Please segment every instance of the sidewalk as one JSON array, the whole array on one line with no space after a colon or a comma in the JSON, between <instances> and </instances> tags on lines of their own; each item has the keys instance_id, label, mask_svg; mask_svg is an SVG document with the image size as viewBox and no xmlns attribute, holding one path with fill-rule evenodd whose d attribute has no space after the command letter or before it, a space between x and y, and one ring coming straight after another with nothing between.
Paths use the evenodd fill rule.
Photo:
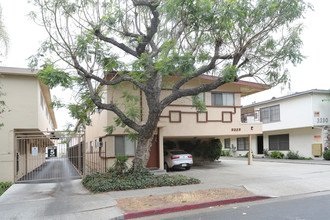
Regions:
<instances>
[{"instance_id":1,"label":"sidewalk","mask_svg":"<svg viewBox=\"0 0 330 220\"><path fill-rule=\"evenodd\" d=\"M100 219L113 219L123 215L121 210L116 207L117 202L113 199L107 193L103 194L91 194L82 186L80 178L79 180L69 180L64 182L50 183L26 184L13 184L0 198L0 219L60 219L66 220L77 219L81 220Z\"/></svg>"}]
</instances>

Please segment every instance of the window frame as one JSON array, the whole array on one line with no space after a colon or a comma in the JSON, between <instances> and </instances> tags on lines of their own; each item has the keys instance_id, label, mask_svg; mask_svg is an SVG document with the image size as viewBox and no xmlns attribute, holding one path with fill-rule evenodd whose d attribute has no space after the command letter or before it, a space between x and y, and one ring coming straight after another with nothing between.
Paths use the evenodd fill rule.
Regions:
<instances>
[{"instance_id":1,"label":"window frame","mask_svg":"<svg viewBox=\"0 0 330 220\"><path fill-rule=\"evenodd\" d=\"M119 154L122 156L135 156L136 152L136 141L133 142L129 140L127 135L116 135L118 136L114 136L114 152L116 157L120 152L119 151L118 149L117 151L116 139L119 138L123 138L123 142L124 146L123 145L124 150L123 148L124 155ZM129 144L133 144L134 152L134 154L127 154L127 149L125 148L128 148L128 145L125 144L128 142L132 142Z\"/></svg>"},{"instance_id":2,"label":"window frame","mask_svg":"<svg viewBox=\"0 0 330 220\"><path fill-rule=\"evenodd\" d=\"M231 142L230 144L231 140L230 138L225 138L224 141L224 148L226 149L230 149L230 146ZM227 145L228 143L228 147Z\"/></svg>"},{"instance_id":3,"label":"window frame","mask_svg":"<svg viewBox=\"0 0 330 220\"><path fill-rule=\"evenodd\" d=\"M267 107L260 108L260 121L264 123L270 123L279 122L281 117L280 110L280 104L276 104L278 105L267 106ZM276 112L272 114L272 111L274 111ZM278 117L277 115L278 112ZM266 116L268 117L265 117Z\"/></svg>"},{"instance_id":4,"label":"window frame","mask_svg":"<svg viewBox=\"0 0 330 220\"><path fill-rule=\"evenodd\" d=\"M90 153L93 153L93 141L90 141Z\"/></svg>"},{"instance_id":5,"label":"window frame","mask_svg":"<svg viewBox=\"0 0 330 220\"><path fill-rule=\"evenodd\" d=\"M211 92L211 105L214 106L235 106L235 93L225 92ZM229 104L225 103L224 102L224 94L229 95L231 95L232 99L232 103ZM216 101L217 99L214 97L218 95L221 95L221 103L216 103Z\"/></svg>"},{"instance_id":6,"label":"window frame","mask_svg":"<svg viewBox=\"0 0 330 220\"><path fill-rule=\"evenodd\" d=\"M269 151L289 151L290 149L290 135L288 134L277 134L275 135L269 135L268 138L268 143ZM282 139L285 138L285 140Z\"/></svg>"},{"instance_id":7,"label":"window frame","mask_svg":"<svg viewBox=\"0 0 330 220\"><path fill-rule=\"evenodd\" d=\"M248 151L249 149L249 138L247 137L240 137L238 138L237 139L237 151ZM243 141L243 149L238 148L240 147L240 143L239 143L242 139Z\"/></svg>"}]
</instances>

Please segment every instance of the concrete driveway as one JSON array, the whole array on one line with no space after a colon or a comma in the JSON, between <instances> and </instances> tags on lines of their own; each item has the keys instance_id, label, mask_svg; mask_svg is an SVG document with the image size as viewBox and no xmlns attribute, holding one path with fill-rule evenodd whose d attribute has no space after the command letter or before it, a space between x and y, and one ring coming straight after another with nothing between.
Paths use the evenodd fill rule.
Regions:
<instances>
[{"instance_id":1,"label":"concrete driveway","mask_svg":"<svg viewBox=\"0 0 330 220\"><path fill-rule=\"evenodd\" d=\"M214 188L233 187L243 187L257 195L272 196L286 196L309 193L324 191L330 190L330 163L322 165L316 164L311 164L307 160L305 164L297 163L294 161L274 162L254 161L252 165L247 165L247 159L226 159L221 159L221 162L210 165L200 166L196 166L191 170L187 172L179 172L183 174L201 179L203 185Z\"/></svg>"},{"instance_id":2,"label":"concrete driveway","mask_svg":"<svg viewBox=\"0 0 330 220\"><path fill-rule=\"evenodd\" d=\"M330 190L330 163L324 163L324 165L312 164L307 160L305 165L294 161L283 163L279 160L275 162L254 161L252 165L247 165L247 159L221 158L219 162L201 166L193 166L191 170L187 171L174 171L167 173L170 175L181 174L200 179L203 183L195 185L155 188L120 192L110 192L109 194L114 198L128 198L152 195L160 195L179 192L184 192L216 188L244 188L257 195L277 197L282 196L287 196L324 191Z\"/></svg>"}]
</instances>

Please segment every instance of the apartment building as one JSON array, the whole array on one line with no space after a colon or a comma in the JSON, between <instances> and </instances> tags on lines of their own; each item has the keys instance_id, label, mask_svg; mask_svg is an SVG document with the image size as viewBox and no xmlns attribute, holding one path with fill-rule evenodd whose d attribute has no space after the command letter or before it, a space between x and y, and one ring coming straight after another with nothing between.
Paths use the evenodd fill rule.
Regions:
<instances>
[{"instance_id":1,"label":"apartment building","mask_svg":"<svg viewBox=\"0 0 330 220\"><path fill-rule=\"evenodd\" d=\"M238 148L245 150L249 148L248 136L252 135L252 144L256 144L256 135L262 135L262 123L241 123L241 97L259 92L269 88L268 86L256 83L240 81L224 85L212 91L200 94L200 97L205 103L207 110L199 113L193 105L191 97L184 97L174 102L165 108L160 117L154 139L150 154L150 159L146 167L164 169L164 142L169 141L177 143L183 140L208 140L216 138L223 142L225 138L239 139ZM115 125L115 115L111 111L98 111L92 115L92 125L86 127L86 142L85 144L89 152L101 151L97 148L103 148L102 152L102 157L108 161L108 166L111 166L117 154L129 156L129 161L133 160L135 153L136 143L130 141L124 131L124 128L119 127L110 135L105 132L105 127L111 125ZM128 84L124 84L116 89L109 87L103 89L103 97L104 101L116 100L120 109L125 109L124 102L121 102L123 90L130 91L131 94L139 97L139 103L142 113L140 123L145 122L148 112L148 108L144 94L138 89L134 89L128 86ZM202 76L191 81L185 85L185 88L192 87L215 80L210 76ZM161 96L161 99L171 92L171 88L164 86ZM171 77L163 84L165 85L177 80L177 77ZM231 144L237 146L236 142Z\"/></svg>"},{"instance_id":2,"label":"apartment building","mask_svg":"<svg viewBox=\"0 0 330 220\"><path fill-rule=\"evenodd\" d=\"M330 147L330 90L322 90L315 89L301 92L277 98L273 98L269 100L245 106L242 109L242 120L248 122L263 122L263 134L257 136L257 145L253 148L254 155L262 155L264 149L271 151L277 150L286 154L290 150L295 152L298 151L300 156L309 157L322 157L322 152L325 147Z\"/></svg>"},{"instance_id":3,"label":"apartment building","mask_svg":"<svg viewBox=\"0 0 330 220\"><path fill-rule=\"evenodd\" d=\"M44 139L39 141L35 141L27 139L20 139L25 135L34 135L39 137L43 136L43 131L53 131L57 126L53 110L49 105L51 101L50 91L48 86L42 84L36 76L36 72L32 72L28 69L7 67L0 67L0 80L2 91L6 94L0 98L6 103L9 111L2 114L0 120L4 125L0 130L0 181L14 181L25 175L39 166L44 163L45 159L46 147L54 145L50 139Z\"/></svg>"}]
</instances>

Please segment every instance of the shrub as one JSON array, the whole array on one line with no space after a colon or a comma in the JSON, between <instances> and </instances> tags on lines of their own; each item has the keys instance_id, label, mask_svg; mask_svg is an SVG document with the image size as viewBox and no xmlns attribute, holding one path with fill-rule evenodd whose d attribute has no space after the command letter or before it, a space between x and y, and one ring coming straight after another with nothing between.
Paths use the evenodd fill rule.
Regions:
<instances>
[{"instance_id":1,"label":"shrub","mask_svg":"<svg viewBox=\"0 0 330 220\"><path fill-rule=\"evenodd\" d=\"M180 148L193 155L193 157L201 158L205 160L213 161L219 159L221 155L222 145L220 140L218 139L213 139L209 141L205 141L197 140L195 144L190 141L180 141L179 144Z\"/></svg>"},{"instance_id":2,"label":"shrub","mask_svg":"<svg viewBox=\"0 0 330 220\"><path fill-rule=\"evenodd\" d=\"M263 153L267 158L269 155L268 149L264 149L263 152Z\"/></svg>"},{"instance_id":3,"label":"shrub","mask_svg":"<svg viewBox=\"0 0 330 220\"><path fill-rule=\"evenodd\" d=\"M283 159L284 155L282 152L276 151L274 151L270 153L270 158L277 159Z\"/></svg>"},{"instance_id":4,"label":"shrub","mask_svg":"<svg viewBox=\"0 0 330 220\"><path fill-rule=\"evenodd\" d=\"M299 156L298 151L294 152L290 150L287 154L287 158L290 159L304 159Z\"/></svg>"},{"instance_id":5,"label":"shrub","mask_svg":"<svg viewBox=\"0 0 330 220\"><path fill-rule=\"evenodd\" d=\"M326 150L328 151L324 151L323 154L323 158L326 160L330 160L330 150Z\"/></svg>"},{"instance_id":6,"label":"shrub","mask_svg":"<svg viewBox=\"0 0 330 220\"><path fill-rule=\"evenodd\" d=\"M222 150L221 152L221 156L231 157L232 156L230 152L230 150Z\"/></svg>"},{"instance_id":7,"label":"shrub","mask_svg":"<svg viewBox=\"0 0 330 220\"><path fill-rule=\"evenodd\" d=\"M11 182L0 182L0 195L1 195L14 183Z\"/></svg>"},{"instance_id":8,"label":"shrub","mask_svg":"<svg viewBox=\"0 0 330 220\"><path fill-rule=\"evenodd\" d=\"M113 168L114 170L120 173L122 173L126 172L128 168L126 163L128 159L128 156L122 156L118 154L116 157L116 159L114 163Z\"/></svg>"}]
</instances>

